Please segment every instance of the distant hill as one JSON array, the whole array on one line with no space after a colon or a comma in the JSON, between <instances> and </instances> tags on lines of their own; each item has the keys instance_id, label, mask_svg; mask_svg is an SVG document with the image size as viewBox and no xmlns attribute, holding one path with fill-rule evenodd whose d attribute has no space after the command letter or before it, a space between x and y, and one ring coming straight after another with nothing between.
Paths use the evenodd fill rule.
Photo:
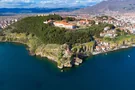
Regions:
<instances>
[{"instance_id":1,"label":"distant hill","mask_svg":"<svg viewBox=\"0 0 135 90\"><path fill-rule=\"evenodd\" d=\"M74 12L75 13L87 13L91 14L104 13L112 11L121 13L128 12L135 12L135 0L105 0L107 1L103 1L93 6L90 6L86 8L81 9Z\"/></svg>"},{"instance_id":2,"label":"distant hill","mask_svg":"<svg viewBox=\"0 0 135 90\"><path fill-rule=\"evenodd\" d=\"M79 7L75 7L77 8L0 8L0 15L4 15L15 14L30 13L44 13L57 12L67 12L77 10L81 8Z\"/></svg>"}]
</instances>

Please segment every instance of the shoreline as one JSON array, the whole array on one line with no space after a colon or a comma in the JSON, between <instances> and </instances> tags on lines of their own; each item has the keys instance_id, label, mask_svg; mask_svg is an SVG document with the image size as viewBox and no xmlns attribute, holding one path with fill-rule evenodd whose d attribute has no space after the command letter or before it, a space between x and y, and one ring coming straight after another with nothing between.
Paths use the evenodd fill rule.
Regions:
<instances>
[{"instance_id":1,"label":"shoreline","mask_svg":"<svg viewBox=\"0 0 135 90\"><path fill-rule=\"evenodd\" d=\"M94 56L99 54L108 53L106 52L111 52L123 49L126 49L131 47L135 47L135 44L134 44L130 46L122 46L119 48L115 48L115 49L102 52L93 52L92 55L94 55Z\"/></svg>"},{"instance_id":2,"label":"shoreline","mask_svg":"<svg viewBox=\"0 0 135 90\"><path fill-rule=\"evenodd\" d=\"M25 45L26 49L27 50L28 50L30 55L33 56L40 56L42 58L43 57L44 59L44 57L48 58L48 59L53 61L56 62L56 60L52 60L54 59L52 57L48 57L38 53L35 53L31 52L29 48L31 48L25 43L24 43L17 41L11 41L13 42L9 41L11 42L5 41L0 41L0 43L13 43ZM120 48L116 48L112 50L105 51L101 52L93 52L92 55L96 55L104 53L116 51L121 49L125 49L133 47L135 47L135 44L134 44L130 46L121 46Z\"/></svg>"},{"instance_id":3,"label":"shoreline","mask_svg":"<svg viewBox=\"0 0 135 90\"><path fill-rule=\"evenodd\" d=\"M29 55L34 56L40 56L42 58L47 58L47 59L52 61L56 63L58 63L56 59L55 61L55 58L50 56L43 55L41 51L40 53L38 52L36 53L31 51L29 45L26 43L21 42L17 41L0 41L0 43L15 43L25 45L26 50L28 50L29 54ZM135 44L134 44L130 46L122 46L118 48L115 48L115 49L102 52L94 52L93 51L92 56L96 56L96 55L105 53L115 51L122 49L130 48L131 47L135 47ZM56 66L60 69L66 68L67 67L59 66L60 65ZM88 55L87 57L89 57ZM78 65L77 64L77 66L78 66Z\"/></svg>"},{"instance_id":4,"label":"shoreline","mask_svg":"<svg viewBox=\"0 0 135 90\"><path fill-rule=\"evenodd\" d=\"M29 48L31 48L25 43L24 43L17 41L11 41L13 42L9 41L11 42L5 41L0 41L0 43L12 43L24 45L29 54L29 55L34 56L40 56L42 58L46 58L57 63L58 62L51 57L48 57L41 54L38 54L31 52Z\"/></svg>"}]
</instances>

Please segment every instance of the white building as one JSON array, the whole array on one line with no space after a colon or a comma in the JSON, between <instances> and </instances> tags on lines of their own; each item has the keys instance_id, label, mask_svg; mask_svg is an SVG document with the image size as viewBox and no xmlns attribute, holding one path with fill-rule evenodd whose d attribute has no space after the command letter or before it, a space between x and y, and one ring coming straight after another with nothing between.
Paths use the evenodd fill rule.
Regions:
<instances>
[{"instance_id":1,"label":"white building","mask_svg":"<svg viewBox=\"0 0 135 90\"><path fill-rule=\"evenodd\" d=\"M135 34L135 29L134 27L131 31L131 33Z\"/></svg>"},{"instance_id":2,"label":"white building","mask_svg":"<svg viewBox=\"0 0 135 90\"><path fill-rule=\"evenodd\" d=\"M68 29L75 29L76 27L76 25L72 24L62 21L58 22L54 22L53 24L55 25L53 26L65 28Z\"/></svg>"}]
</instances>

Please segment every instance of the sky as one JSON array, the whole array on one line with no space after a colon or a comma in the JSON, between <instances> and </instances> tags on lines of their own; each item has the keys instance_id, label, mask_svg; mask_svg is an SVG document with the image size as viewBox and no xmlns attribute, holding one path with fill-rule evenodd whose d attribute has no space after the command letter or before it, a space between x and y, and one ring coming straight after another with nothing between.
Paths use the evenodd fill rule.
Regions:
<instances>
[{"instance_id":1,"label":"sky","mask_svg":"<svg viewBox=\"0 0 135 90\"><path fill-rule=\"evenodd\" d=\"M101 2L103 0L0 0L0 8L30 8L39 7L52 8L56 8L71 7L75 7L86 6L90 6L97 3Z\"/></svg>"}]
</instances>

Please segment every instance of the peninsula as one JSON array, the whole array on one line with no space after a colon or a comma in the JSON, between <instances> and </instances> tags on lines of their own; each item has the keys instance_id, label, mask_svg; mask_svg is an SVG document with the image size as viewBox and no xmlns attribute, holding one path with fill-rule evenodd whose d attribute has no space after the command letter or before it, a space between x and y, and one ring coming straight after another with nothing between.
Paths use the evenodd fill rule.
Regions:
<instances>
[{"instance_id":1,"label":"peninsula","mask_svg":"<svg viewBox=\"0 0 135 90\"><path fill-rule=\"evenodd\" d=\"M8 25L7 23L6 26L2 27L3 30L0 33L0 41L3 42L15 42L25 44L28 46L31 55L38 55L42 57L47 57L47 58L56 62L59 69L60 68L71 67L75 65L80 65L83 61L84 58L93 55L100 53L116 50L122 48L129 47L135 44L135 39L134 30L122 29L120 28L125 24L122 24L116 19L112 17L108 16L104 16L89 18L82 18L67 16L58 15L54 14L49 14L51 15L43 15L31 16L23 18L19 20L16 20Z\"/></svg>"}]
</instances>

